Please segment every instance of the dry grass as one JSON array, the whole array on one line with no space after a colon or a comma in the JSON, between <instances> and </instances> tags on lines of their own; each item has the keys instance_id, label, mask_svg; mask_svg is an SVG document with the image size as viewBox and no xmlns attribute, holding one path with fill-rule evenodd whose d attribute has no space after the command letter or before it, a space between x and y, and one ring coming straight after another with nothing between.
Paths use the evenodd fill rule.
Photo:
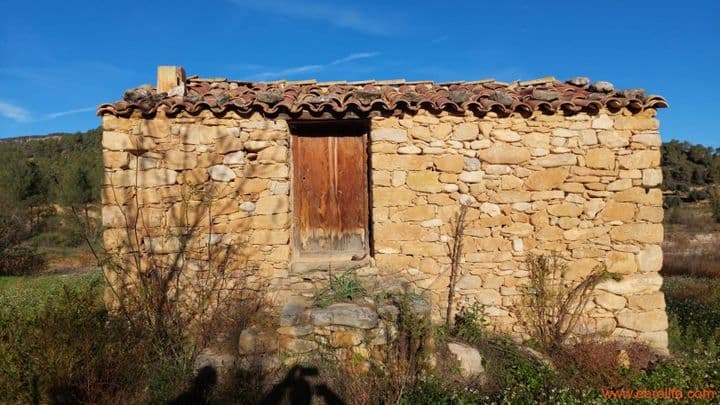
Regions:
<instances>
[{"instance_id":1,"label":"dry grass","mask_svg":"<svg viewBox=\"0 0 720 405\"><path fill-rule=\"evenodd\" d=\"M669 252L665 255L663 267L661 272L663 276L687 276L709 278L720 279L720 250L715 249L699 252L693 252L685 254L681 254Z\"/></svg>"}]
</instances>

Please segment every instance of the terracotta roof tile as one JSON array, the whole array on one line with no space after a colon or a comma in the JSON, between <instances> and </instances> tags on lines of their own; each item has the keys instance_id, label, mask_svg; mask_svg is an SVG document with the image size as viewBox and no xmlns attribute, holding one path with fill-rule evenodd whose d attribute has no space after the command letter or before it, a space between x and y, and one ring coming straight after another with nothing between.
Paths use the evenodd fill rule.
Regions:
<instances>
[{"instance_id":1,"label":"terracotta roof tile","mask_svg":"<svg viewBox=\"0 0 720 405\"><path fill-rule=\"evenodd\" d=\"M552 77L519 82L505 83L489 79L471 82L460 82L437 83L421 81L407 82L403 79L396 80L347 82L341 81L319 83L314 80L266 82L233 81L222 78L204 79L192 75L182 85L168 93L159 93L149 85L126 91L121 101L99 105L97 115L129 116L137 110L145 117L153 116L160 109L171 117L185 111L193 115L207 109L219 115L229 111L248 113L259 111L267 115L285 114L292 117L307 113L314 115L326 113L341 115L348 113L361 116L374 112L415 112L421 109L459 113L470 111L481 114L491 111L504 115L515 112L526 116L537 110L548 114L559 113L572 114L581 112L596 113L602 108L616 110L624 107L634 113L650 108L665 108L669 105L661 96L647 95L643 89L617 90L608 82L591 82L586 78L574 78L566 82L561 82Z\"/></svg>"}]
</instances>

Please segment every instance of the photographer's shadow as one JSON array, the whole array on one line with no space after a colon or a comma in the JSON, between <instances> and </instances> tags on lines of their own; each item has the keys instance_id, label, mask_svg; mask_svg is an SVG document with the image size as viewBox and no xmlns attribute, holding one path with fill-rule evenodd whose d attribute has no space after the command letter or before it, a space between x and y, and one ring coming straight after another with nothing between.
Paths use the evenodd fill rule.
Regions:
<instances>
[{"instance_id":1,"label":"photographer's shadow","mask_svg":"<svg viewBox=\"0 0 720 405\"><path fill-rule=\"evenodd\" d=\"M273 387L273 388L263 399L261 404L277 404L282 403L296 405L304 405L313 403L313 397L317 397L323 399L326 404L335 405L340 405L345 403L324 384L313 384L310 378L318 376L318 368L304 367L297 365L290 369L283 380Z\"/></svg>"}]
</instances>

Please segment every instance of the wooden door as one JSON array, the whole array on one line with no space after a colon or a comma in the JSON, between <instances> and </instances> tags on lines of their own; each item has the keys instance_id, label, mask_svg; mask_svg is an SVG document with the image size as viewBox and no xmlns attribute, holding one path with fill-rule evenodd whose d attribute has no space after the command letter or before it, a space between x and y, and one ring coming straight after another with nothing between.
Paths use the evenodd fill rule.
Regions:
<instances>
[{"instance_id":1,"label":"wooden door","mask_svg":"<svg viewBox=\"0 0 720 405\"><path fill-rule=\"evenodd\" d=\"M293 171L293 183L294 241L296 250L301 255L336 255L355 254L368 251L368 189L366 144L367 140L367 126L363 124L335 123L294 125L291 147Z\"/></svg>"}]
</instances>

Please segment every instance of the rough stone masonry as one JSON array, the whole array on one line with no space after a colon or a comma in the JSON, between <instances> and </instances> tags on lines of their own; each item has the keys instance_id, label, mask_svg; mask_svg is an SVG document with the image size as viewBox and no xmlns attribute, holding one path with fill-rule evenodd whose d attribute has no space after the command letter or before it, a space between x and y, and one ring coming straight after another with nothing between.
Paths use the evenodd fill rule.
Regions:
<instances>
[{"instance_id":1,"label":"rough stone masonry","mask_svg":"<svg viewBox=\"0 0 720 405\"><path fill-rule=\"evenodd\" d=\"M170 85L144 86L127 92L121 102L101 105L105 175L103 190L104 244L109 251L127 255L131 243L160 255L181 255L189 270L179 287L187 299L193 299L192 288L202 281L207 246L234 246L236 256L227 261L234 283L261 293L278 307L308 297L326 285L334 263L302 267L293 242L293 222L291 124L298 121L361 120L368 124L369 254L357 267L357 273L374 286L405 285L428 296L433 305L433 316L439 320L447 300L453 222L461 204L469 205L462 272L457 285L458 305L481 302L493 328L520 336L524 333L516 315L521 286L528 282L525 255L558 253L568 264L567 280L579 280L600 264L623 276L620 281L605 281L597 287L578 333L636 339L663 350L667 349L667 319L661 284L663 225L659 135L655 109L668 106L662 98L636 90L616 90L607 82L590 83L581 77L564 83L550 78L527 82L501 83L493 80L466 83L394 82L335 83L295 82L251 83L217 79L185 78L182 69L161 70L161 74L174 74ZM143 225L133 236L126 231L127 212L137 213ZM180 235L190 222L193 232L189 241Z\"/></svg>"}]
</instances>

